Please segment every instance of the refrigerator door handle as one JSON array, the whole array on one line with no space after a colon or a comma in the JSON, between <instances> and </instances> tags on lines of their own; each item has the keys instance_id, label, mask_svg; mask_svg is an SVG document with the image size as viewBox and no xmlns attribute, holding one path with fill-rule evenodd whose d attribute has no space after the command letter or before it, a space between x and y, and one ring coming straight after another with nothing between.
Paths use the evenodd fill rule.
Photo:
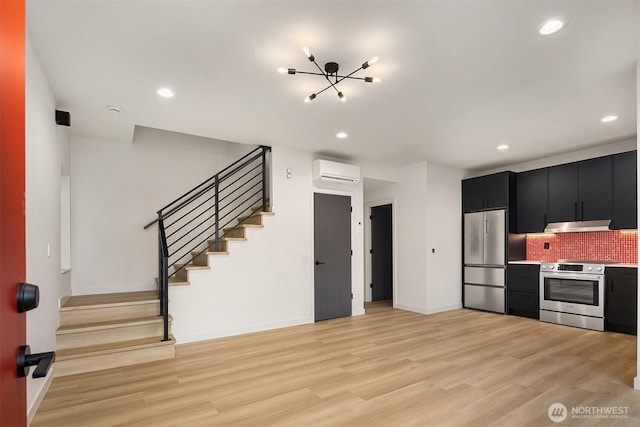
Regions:
<instances>
[{"instance_id":1,"label":"refrigerator door handle","mask_svg":"<svg viewBox=\"0 0 640 427\"><path fill-rule=\"evenodd\" d=\"M488 220L486 219L484 220L485 226L485 234L488 234Z\"/></svg>"}]
</instances>

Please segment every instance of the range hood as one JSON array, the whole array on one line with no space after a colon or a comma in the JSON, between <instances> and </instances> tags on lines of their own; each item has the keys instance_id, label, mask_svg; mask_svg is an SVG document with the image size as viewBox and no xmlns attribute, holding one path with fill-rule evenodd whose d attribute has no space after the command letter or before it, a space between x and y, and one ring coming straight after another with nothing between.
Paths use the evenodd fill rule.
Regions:
<instances>
[{"instance_id":1,"label":"range hood","mask_svg":"<svg viewBox=\"0 0 640 427\"><path fill-rule=\"evenodd\" d=\"M544 232L547 233L581 232L604 231L610 231L609 226L612 220L595 220L591 221L586 221L564 222L550 223L545 227Z\"/></svg>"}]
</instances>

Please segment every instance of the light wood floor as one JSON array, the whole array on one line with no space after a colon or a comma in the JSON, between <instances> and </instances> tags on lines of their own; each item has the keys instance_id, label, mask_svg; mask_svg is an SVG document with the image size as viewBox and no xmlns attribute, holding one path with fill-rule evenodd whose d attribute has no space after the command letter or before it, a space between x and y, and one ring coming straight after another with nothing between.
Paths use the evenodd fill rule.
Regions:
<instances>
[{"instance_id":1,"label":"light wood floor","mask_svg":"<svg viewBox=\"0 0 640 427\"><path fill-rule=\"evenodd\" d=\"M572 407L629 407L627 419L571 419L557 425L640 425L640 392L631 388L636 366L636 337L613 333L603 333L544 323L528 319L462 309L433 315L422 315L376 305L363 316L330 320L318 323L176 347L176 359L55 379L31 426L198 426L488 426L552 426L546 411L553 402L563 403L571 413Z\"/></svg>"}]
</instances>

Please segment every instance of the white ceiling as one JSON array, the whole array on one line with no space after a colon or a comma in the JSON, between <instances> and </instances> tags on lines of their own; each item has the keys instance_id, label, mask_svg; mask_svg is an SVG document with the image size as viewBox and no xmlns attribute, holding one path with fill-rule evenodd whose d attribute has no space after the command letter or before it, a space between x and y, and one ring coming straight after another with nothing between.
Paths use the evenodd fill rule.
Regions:
<instances>
[{"instance_id":1,"label":"white ceiling","mask_svg":"<svg viewBox=\"0 0 640 427\"><path fill-rule=\"evenodd\" d=\"M134 124L243 143L279 145L351 159L403 165L426 160L472 169L486 169L632 137L636 135L636 60L640 59L640 1L160 1L61 1L27 0L27 32L45 70L59 106L71 112L72 134L130 142ZM315 70L300 49L308 45L320 65L333 60L347 73L377 54L381 60L358 76L380 76L382 83L372 84L351 80L339 84L349 101L342 103L329 90L307 105L301 100L324 87L321 76L279 75L275 69L283 66L309 71ZM536 32L542 22L557 15L569 19L566 28L553 36L541 37ZM164 85L175 91L174 99L161 99L155 91ZM599 120L607 114L618 114L619 120L605 125ZM107 105L118 105L122 111L118 116L105 110ZM335 139L337 131L349 132L346 140ZM502 153L495 148L502 143L511 147Z\"/></svg>"}]
</instances>

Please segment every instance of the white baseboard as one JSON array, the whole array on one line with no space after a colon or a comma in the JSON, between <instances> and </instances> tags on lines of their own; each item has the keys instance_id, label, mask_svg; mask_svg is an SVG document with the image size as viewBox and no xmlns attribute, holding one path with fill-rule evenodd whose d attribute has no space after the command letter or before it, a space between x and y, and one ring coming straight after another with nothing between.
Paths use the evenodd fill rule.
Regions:
<instances>
[{"instance_id":1,"label":"white baseboard","mask_svg":"<svg viewBox=\"0 0 640 427\"><path fill-rule=\"evenodd\" d=\"M59 298L58 303L58 309L60 309L71 297L71 290L69 290Z\"/></svg>"},{"instance_id":2,"label":"white baseboard","mask_svg":"<svg viewBox=\"0 0 640 427\"><path fill-rule=\"evenodd\" d=\"M640 376L636 376L634 379L634 387L636 390L640 390Z\"/></svg>"},{"instance_id":3,"label":"white baseboard","mask_svg":"<svg viewBox=\"0 0 640 427\"><path fill-rule=\"evenodd\" d=\"M352 316L364 315L365 314L365 310L363 309L359 309L357 310L353 312L352 311Z\"/></svg>"},{"instance_id":4,"label":"white baseboard","mask_svg":"<svg viewBox=\"0 0 640 427\"><path fill-rule=\"evenodd\" d=\"M287 321L268 324L239 328L224 330L215 330L192 333L181 335L178 330L173 332L176 339L176 344L184 344L215 339L220 338L258 332L306 324L313 323L313 319L305 318Z\"/></svg>"},{"instance_id":5,"label":"white baseboard","mask_svg":"<svg viewBox=\"0 0 640 427\"><path fill-rule=\"evenodd\" d=\"M449 311L462 308L462 304L456 304L427 309L409 306L404 305L400 304L395 304L394 308L396 308L404 310L418 313L423 314L433 314L441 312Z\"/></svg>"},{"instance_id":6,"label":"white baseboard","mask_svg":"<svg viewBox=\"0 0 640 427\"><path fill-rule=\"evenodd\" d=\"M38 409L44 398L50 386L53 381L55 375L54 371L56 366L52 365L48 373L45 381L39 393L28 412L27 419L27 425L30 426L36 414Z\"/></svg>"}]
</instances>

